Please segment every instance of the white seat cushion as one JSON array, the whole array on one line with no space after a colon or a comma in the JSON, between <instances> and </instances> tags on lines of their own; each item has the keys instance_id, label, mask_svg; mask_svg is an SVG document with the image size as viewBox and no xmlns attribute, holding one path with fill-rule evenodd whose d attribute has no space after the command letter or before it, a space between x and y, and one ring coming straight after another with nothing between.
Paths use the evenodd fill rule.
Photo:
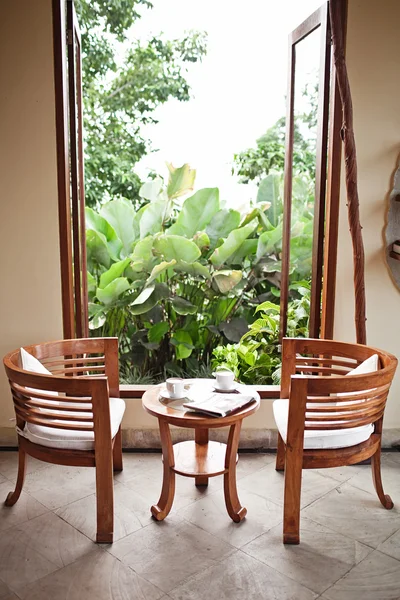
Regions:
<instances>
[{"instance_id":1,"label":"white seat cushion","mask_svg":"<svg viewBox=\"0 0 400 600\"><path fill-rule=\"evenodd\" d=\"M52 448L78 450L94 450L94 431L67 430L27 423L24 430L18 432L33 443ZM120 426L125 410L125 402L119 398L110 398L110 409L111 433L112 439L116 435ZM84 415L87 413L79 413Z\"/></svg>"},{"instance_id":2,"label":"white seat cushion","mask_svg":"<svg viewBox=\"0 0 400 600\"><path fill-rule=\"evenodd\" d=\"M369 425L339 430L306 430L304 433L304 449L331 449L348 447L359 444L369 439L374 430L373 425ZM289 400L284 399L274 401L273 406L274 417L279 432L285 443L287 439L287 432L289 405Z\"/></svg>"}]
</instances>

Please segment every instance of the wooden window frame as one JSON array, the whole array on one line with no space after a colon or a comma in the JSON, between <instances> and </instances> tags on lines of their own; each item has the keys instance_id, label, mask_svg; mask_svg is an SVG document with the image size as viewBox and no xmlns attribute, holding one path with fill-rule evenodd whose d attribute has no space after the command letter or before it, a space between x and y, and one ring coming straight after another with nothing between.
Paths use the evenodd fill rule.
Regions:
<instances>
[{"instance_id":1,"label":"wooden window frame","mask_svg":"<svg viewBox=\"0 0 400 600\"><path fill-rule=\"evenodd\" d=\"M313 236L309 337L331 339L333 335L339 210L341 151L340 129L342 120L340 100L332 58L329 10L329 1L313 13L297 28L289 35L289 56L284 183L284 207L282 253L281 297L280 314L280 339L286 335L289 294L290 246L293 170L294 116L295 90L296 45L320 27L321 50L320 57L316 165L316 175ZM343 27L345 27L345 15L346 1L342 0L343 12Z\"/></svg>"}]
</instances>

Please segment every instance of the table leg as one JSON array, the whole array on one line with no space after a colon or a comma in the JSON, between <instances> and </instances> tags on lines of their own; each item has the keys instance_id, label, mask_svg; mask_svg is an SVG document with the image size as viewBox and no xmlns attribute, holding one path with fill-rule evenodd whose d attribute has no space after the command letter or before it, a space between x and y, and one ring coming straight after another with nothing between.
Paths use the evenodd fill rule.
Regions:
<instances>
[{"instance_id":1,"label":"table leg","mask_svg":"<svg viewBox=\"0 0 400 600\"><path fill-rule=\"evenodd\" d=\"M195 431L195 443L201 445L207 445L209 441L209 433L208 429L204 429L196 428ZM208 486L208 482L209 478L206 476L196 476L195 479L195 486Z\"/></svg>"},{"instance_id":2,"label":"table leg","mask_svg":"<svg viewBox=\"0 0 400 600\"><path fill-rule=\"evenodd\" d=\"M237 493L236 474L236 459L242 422L240 420L230 427L225 462L225 467L227 471L224 475L224 489L225 501L228 514L234 522L239 522L243 520L247 513L247 509L241 506Z\"/></svg>"},{"instance_id":3,"label":"table leg","mask_svg":"<svg viewBox=\"0 0 400 600\"><path fill-rule=\"evenodd\" d=\"M151 509L152 516L158 521L162 521L169 513L172 507L175 493L175 473L172 469L174 466L174 454L170 431L168 423L160 419L159 420L160 438L161 438L163 461L163 479L161 495L157 504L152 506Z\"/></svg>"}]
</instances>

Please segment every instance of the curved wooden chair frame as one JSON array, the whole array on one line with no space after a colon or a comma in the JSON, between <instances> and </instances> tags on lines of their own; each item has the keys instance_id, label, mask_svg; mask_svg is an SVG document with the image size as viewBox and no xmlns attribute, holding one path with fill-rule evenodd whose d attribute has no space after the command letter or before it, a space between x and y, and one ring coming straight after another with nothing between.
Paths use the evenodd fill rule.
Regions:
<instances>
[{"instance_id":1,"label":"curved wooden chair frame","mask_svg":"<svg viewBox=\"0 0 400 600\"><path fill-rule=\"evenodd\" d=\"M382 426L387 397L397 366L397 357L383 351L362 345L315 339L284 338L282 349L282 365L281 398L289 398L289 412L286 445L279 433L276 470L285 472L283 539L285 544L298 544L300 539L300 505L302 469L334 467L356 464L371 457L373 481L379 500L386 509L394 507L391 498L384 494L380 467ZM328 449L304 450L304 432L310 430L337 430L364 426L372 423L375 429L367 441L351 447ZM349 371L374 354L379 356L378 371L366 374L345 376Z\"/></svg>"},{"instance_id":2,"label":"curved wooden chair frame","mask_svg":"<svg viewBox=\"0 0 400 600\"><path fill-rule=\"evenodd\" d=\"M113 543L113 471L122 471L122 458L121 428L112 440L111 433L109 397L119 397L118 344L117 338L90 338L58 341L24 347L26 351L36 357L51 372L51 376L24 371L20 368L19 349L9 353L3 360L13 398L17 424L19 451L19 468L15 490L9 494L5 502L6 506L13 506L20 496L25 478L26 453L44 462L73 466L96 467L97 531L96 541L100 543ZM26 423L30 423L62 430L83 431L94 431L94 450L84 450L52 448L33 443L18 432L23 431ZM58 392L56 397L48 392ZM55 411L54 404L55 399L58 404Z\"/></svg>"}]
</instances>

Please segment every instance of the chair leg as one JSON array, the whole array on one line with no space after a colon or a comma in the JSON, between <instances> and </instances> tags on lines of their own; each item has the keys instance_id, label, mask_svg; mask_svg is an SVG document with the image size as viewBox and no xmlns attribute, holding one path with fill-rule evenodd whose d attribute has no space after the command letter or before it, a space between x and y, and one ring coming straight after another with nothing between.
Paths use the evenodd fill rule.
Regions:
<instances>
[{"instance_id":1,"label":"chair leg","mask_svg":"<svg viewBox=\"0 0 400 600\"><path fill-rule=\"evenodd\" d=\"M120 427L114 439L113 454L113 468L114 472L119 472L123 470L122 447L122 438L121 427Z\"/></svg>"},{"instance_id":2,"label":"chair leg","mask_svg":"<svg viewBox=\"0 0 400 600\"><path fill-rule=\"evenodd\" d=\"M5 501L5 506L12 506L16 503L20 496L23 486L25 477L26 469L26 452L19 446L18 458L19 462L18 467L18 472L16 484L14 491L9 493Z\"/></svg>"},{"instance_id":3,"label":"chair leg","mask_svg":"<svg viewBox=\"0 0 400 600\"><path fill-rule=\"evenodd\" d=\"M275 467L276 471L284 471L285 465L285 444L279 432L278 433L278 441L277 450L276 465Z\"/></svg>"},{"instance_id":4,"label":"chair leg","mask_svg":"<svg viewBox=\"0 0 400 600\"><path fill-rule=\"evenodd\" d=\"M96 491L97 513L97 532L96 539L97 543L113 543L114 511L113 480L113 461L111 452L106 452L96 459Z\"/></svg>"},{"instance_id":5,"label":"chair leg","mask_svg":"<svg viewBox=\"0 0 400 600\"><path fill-rule=\"evenodd\" d=\"M390 496L386 494L384 494L381 476L381 448L379 445L379 448L376 452L371 458L372 473L374 486L379 499L381 503L385 509L393 509L394 504Z\"/></svg>"},{"instance_id":6,"label":"chair leg","mask_svg":"<svg viewBox=\"0 0 400 600\"><path fill-rule=\"evenodd\" d=\"M302 458L300 463L292 453L286 453L285 478L284 503L283 544L299 544L300 540L300 508L301 494L302 472Z\"/></svg>"}]
</instances>

